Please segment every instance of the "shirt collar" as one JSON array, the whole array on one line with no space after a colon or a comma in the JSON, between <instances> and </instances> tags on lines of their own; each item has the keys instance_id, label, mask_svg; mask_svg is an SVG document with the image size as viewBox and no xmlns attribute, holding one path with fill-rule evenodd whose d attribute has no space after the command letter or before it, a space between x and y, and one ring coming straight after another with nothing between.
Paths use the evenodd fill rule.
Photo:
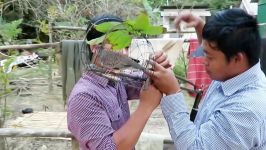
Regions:
<instances>
[{"instance_id":1,"label":"shirt collar","mask_svg":"<svg viewBox=\"0 0 266 150\"><path fill-rule=\"evenodd\" d=\"M99 84L105 87L110 83L113 82L106 77L101 76L96 73L95 73L91 71L87 71L86 70L85 75L88 79L89 77L89 81L90 79L93 83L98 84Z\"/></svg>"},{"instance_id":2,"label":"shirt collar","mask_svg":"<svg viewBox=\"0 0 266 150\"><path fill-rule=\"evenodd\" d=\"M260 66L260 62L258 62L258 63L246 71L226 81L222 82L221 81L221 86L224 93L224 95L229 96L233 94L240 89L249 84L256 81L263 76L264 76L263 72L261 70Z\"/></svg>"}]
</instances>

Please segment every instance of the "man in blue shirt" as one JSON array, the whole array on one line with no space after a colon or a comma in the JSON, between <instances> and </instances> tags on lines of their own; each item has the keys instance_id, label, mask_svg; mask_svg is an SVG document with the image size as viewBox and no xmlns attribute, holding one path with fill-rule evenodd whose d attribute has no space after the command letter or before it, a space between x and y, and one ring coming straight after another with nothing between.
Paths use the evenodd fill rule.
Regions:
<instances>
[{"instance_id":1,"label":"man in blue shirt","mask_svg":"<svg viewBox=\"0 0 266 150\"><path fill-rule=\"evenodd\" d=\"M179 85L171 70L166 69L154 62L154 69L151 73L154 85L162 92L166 95L161 101L161 107L165 118L168 124L171 135L177 149L183 150L188 149L193 150L197 149L204 150L241 150L246 149L259 150L266 150L266 78L260 67L260 60L259 62L261 40L259 34L256 19L249 15L241 9L232 9L219 12L212 17L205 25L200 18L189 14L183 14L177 18L177 26L181 19L189 24L189 26L194 26L203 45L205 56L205 66L207 72L213 80L207 92L205 97L199 106L199 110L194 122L190 121L189 113L183 95L180 91ZM149 94L154 97L154 93L144 93ZM149 102L151 103L154 101L154 98Z\"/></svg>"}]
</instances>

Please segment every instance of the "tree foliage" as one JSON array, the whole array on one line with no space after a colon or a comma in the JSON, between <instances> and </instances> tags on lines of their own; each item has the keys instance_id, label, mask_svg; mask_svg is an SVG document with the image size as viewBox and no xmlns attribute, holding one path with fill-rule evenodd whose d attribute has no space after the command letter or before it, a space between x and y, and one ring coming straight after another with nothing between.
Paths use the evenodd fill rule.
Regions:
<instances>
[{"instance_id":1,"label":"tree foliage","mask_svg":"<svg viewBox=\"0 0 266 150\"><path fill-rule=\"evenodd\" d=\"M34 28L42 28L36 31L42 31L43 28L48 21L55 25L74 26L86 26L89 19L95 16L102 14L110 14L118 16L125 19L126 18L134 16L139 12L144 10L142 5L142 1L138 0L80 0L42 0L0 0L0 18L8 22L20 19L24 19L23 20L22 26L32 27L35 32ZM63 39L80 39L84 32L77 32L63 30L63 31L53 31L54 41L59 41ZM24 35L31 34L29 33L25 33Z\"/></svg>"},{"instance_id":2,"label":"tree foliage","mask_svg":"<svg viewBox=\"0 0 266 150\"><path fill-rule=\"evenodd\" d=\"M2 38L2 41L5 42L10 42L15 39L18 35L19 34L20 34L22 30L19 28L17 27L21 24L22 20L23 19L16 20L9 23L6 22L0 18L0 38Z\"/></svg>"},{"instance_id":3,"label":"tree foliage","mask_svg":"<svg viewBox=\"0 0 266 150\"><path fill-rule=\"evenodd\" d=\"M240 0L205 0L147 0L149 4L150 4L152 8L159 8L161 6L183 6L204 5L208 5L210 9L215 11L223 9L230 8L230 6L238 6L240 4Z\"/></svg>"},{"instance_id":4,"label":"tree foliage","mask_svg":"<svg viewBox=\"0 0 266 150\"><path fill-rule=\"evenodd\" d=\"M239 0L227 0L223 1L217 0L48 0L0 0L0 18L8 23L16 20L23 19L21 26L23 35L28 35L32 34L32 31L40 31L35 35L39 36L43 34L44 36L46 30L44 30L47 25L48 21L55 25L76 26L86 26L88 20L94 16L107 13L118 16L124 19L132 18L132 17L137 15L140 12L144 10L147 12L152 22L156 24L160 24L160 14L159 10L160 6L172 5L173 6L195 5L200 4L208 4L210 8L215 11L239 4ZM83 36L83 32L76 32L63 30L61 31L53 31L54 41L59 41L63 39L79 39ZM26 27L31 27L32 29L25 30Z\"/></svg>"}]
</instances>

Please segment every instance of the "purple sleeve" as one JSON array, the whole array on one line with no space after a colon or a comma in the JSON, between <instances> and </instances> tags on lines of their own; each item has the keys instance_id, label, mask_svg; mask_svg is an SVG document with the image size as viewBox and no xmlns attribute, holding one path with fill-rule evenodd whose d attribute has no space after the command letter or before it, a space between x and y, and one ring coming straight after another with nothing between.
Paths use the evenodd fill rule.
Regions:
<instances>
[{"instance_id":1,"label":"purple sleeve","mask_svg":"<svg viewBox=\"0 0 266 150\"><path fill-rule=\"evenodd\" d=\"M141 87L141 85L139 85L139 87L132 86L128 85L126 85L126 88L128 100L140 99L139 98Z\"/></svg>"},{"instance_id":2,"label":"purple sleeve","mask_svg":"<svg viewBox=\"0 0 266 150\"><path fill-rule=\"evenodd\" d=\"M79 93L70 99L68 106L67 115L67 119L68 127L71 132L74 136L79 142L81 148L85 150L103 150L108 147L108 149L113 150L117 149L114 142L113 143L112 135L114 131L112 127L111 128L111 123L108 115L102 105L94 98L88 94L84 93Z\"/></svg>"},{"instance_id":3,"label":"purple sleeve","mask_svg":"<svg viewBox=\"0 0 266 150\"><path fill-rule=\"evenodd\" d=\"M142 87L143 83L143 81L135 79L136 80L130 79L130 80L126 78L122 78L123 83L124 83L127 95L127 99L130 100L139 99L140 91ZM137 77L141 77L143 78L144 76L142 71L138 71L134 72L134 70L132 73L132 70L127 71L129 72L125 72L125 74L129 74L129 75Z\"/></svg>"}]
</instances>

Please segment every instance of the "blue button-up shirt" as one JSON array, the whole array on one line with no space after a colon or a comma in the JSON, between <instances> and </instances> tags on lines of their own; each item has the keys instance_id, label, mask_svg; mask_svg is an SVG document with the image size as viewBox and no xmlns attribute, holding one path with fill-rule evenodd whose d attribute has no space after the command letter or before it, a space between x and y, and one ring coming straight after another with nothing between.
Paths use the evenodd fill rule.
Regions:
<instances>
[{"instance_id":1,"label":"blue button-up shirt","mask_svg":"<svg viewBox=\"0 0 266 150\"><path fill-rule=\"evenodd\" d=\"M164 97L161 103L162 110L168 124L171 136L177 149L186 150L186 149L197 150L246 150L250 149L255 150L266 150L266 79L264 74L260 68L260 64L258 63L247 71L235 77L224 82L213 81L208 90L204 99L200 105L199 111L195 119L194 123L190 121L188 109L184 100L184 97L182 93L178 93Z\"/></svg>"}]
</instances>

